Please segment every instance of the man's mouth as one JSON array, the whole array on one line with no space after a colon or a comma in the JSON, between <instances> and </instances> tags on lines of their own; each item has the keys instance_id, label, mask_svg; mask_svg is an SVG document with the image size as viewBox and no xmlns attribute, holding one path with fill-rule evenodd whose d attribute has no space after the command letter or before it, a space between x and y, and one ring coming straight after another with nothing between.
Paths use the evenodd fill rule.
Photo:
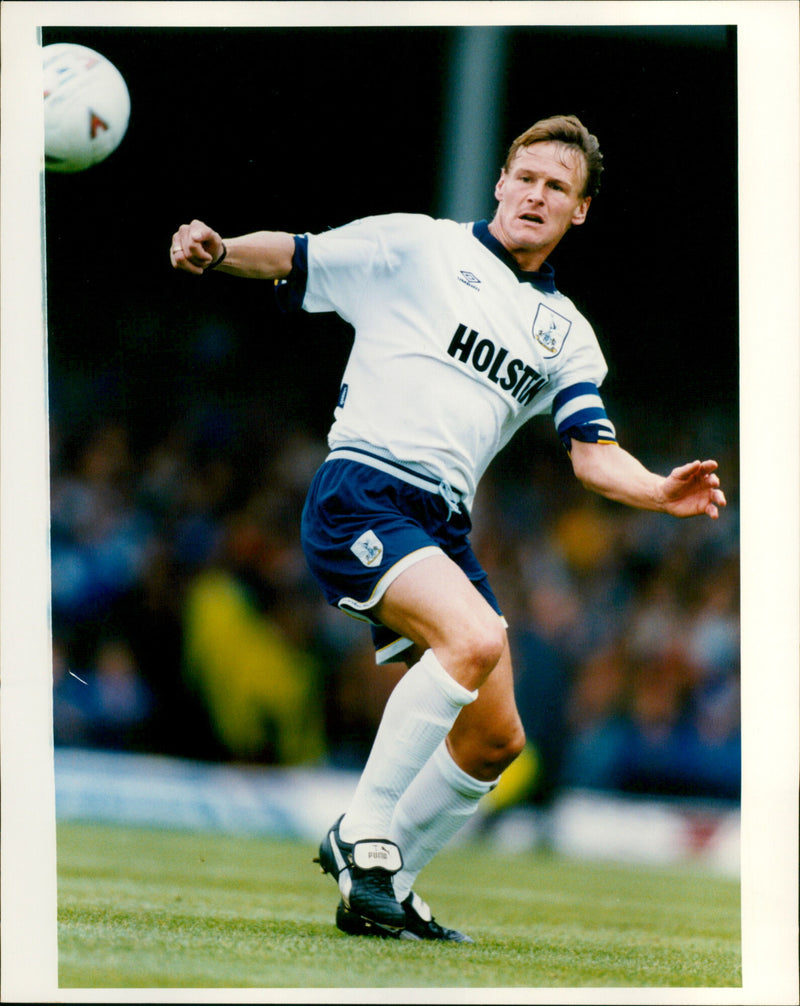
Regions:
<instances>
[{"instance_id":1,"label":"man's mouth","mask_svg":"<svg viewBox=\"0 0 800 1006\"><path fill-rule=\"evenodd\" d=\"M537 214L530 213L526 213L521 215L521 220L538 224L543 224L544 220L542 216Z\"/></svg>"}]
</instances>

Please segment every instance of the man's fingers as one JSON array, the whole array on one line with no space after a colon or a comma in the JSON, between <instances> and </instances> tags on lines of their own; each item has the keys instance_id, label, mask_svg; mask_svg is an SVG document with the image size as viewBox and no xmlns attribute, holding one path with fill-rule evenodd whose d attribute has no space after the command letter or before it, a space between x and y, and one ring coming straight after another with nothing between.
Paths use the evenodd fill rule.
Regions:
<instances>
[{"instance_id":1,"label":"man's fingers","mask_svg":"<svg viewBox=\"0 0 800 1006\"><path fill-rule=\"evenodd\" d=\"M214 257L211 251L207 248L207 244L214 243L220 239L213 229L201 221L194 220L188 225L184 225L185 231L184 249L189 257L204 263L212 261Z\"/></svg>"},{"instance_id":2,"label":"man's fingers","mask_svg":"<svg viewBox=\"0 0 800 1006\"><path fill-rule=\"evenodd\" d=\"M187 271L194 274L201 274L204 270L215 258L213 252L208 249L207 245L215 242L219 238L215 231L201 221L194 220L189 224L182 224L173 236L171 244L170 257L173 267Z\"/></svg>"},{"instance_id":3,"label":"man's fingers","mask_svg":"<svg viewBox=\"0 0 800 1006\"><path fill-rule=\"evenodd\" d=\"M195 221L187 227L189 239L195 242L201 243L206 241L214 236L214 231L208 226L199 221Z\"/></svg>"},{"instance_id":4,"label":"man's fingers","mask_svg":"<svg viewBox=\"0 0 800 1006\"><path fill-rule=\"evenodd\" d=\"M673 477L683 480L690 478L700 469L700 462L696 460L685 464L674 469L672 473Z\"/></svg>"},{"instance_id":5,"label":"man's fingers","mask_svg":"<svg viewBox=\"0 0 800 1006\"><path fill-rule=\"evenodd\" d=\"M170 250L170 258L173 268L181 269L195 274L199 274L204 271L195 259L194 253L188 253L180 236L177 232L172 239Z\"/></svg>"},{"instance_id":6,"label":"man's fingers","mask_svg":"<svg viewBox=\"0 0 800 1006\"><path fill-rule=\"evenodd\" d=\"M717 519L719 516L719 507L726 507L726 499L723 492L720 490L713 490L711 501L705 507L704 512L713 519Z\"/></svg>"},{"instance_id":7,"label":"man's fingers","mask_svg":"<svg viewBox=\"0 0 800 1006\"><path fill-rule=\"evenodd\" d=\"M718 463L714 460L704 460L706 461L695 460L673 470L673 476L682 480L688 480L699 474L707 477L718 468Z\"/></svg>"}]
</instances>

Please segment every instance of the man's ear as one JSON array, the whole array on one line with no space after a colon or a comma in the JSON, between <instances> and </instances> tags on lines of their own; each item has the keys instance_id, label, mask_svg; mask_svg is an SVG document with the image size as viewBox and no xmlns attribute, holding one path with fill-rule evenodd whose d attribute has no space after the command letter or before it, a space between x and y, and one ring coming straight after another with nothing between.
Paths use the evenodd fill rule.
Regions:
<instances>
[{"instance_id":1,"label":"man's ear","mask_svg":"<svg viewBox=\"0 0 800 1006\"><path fill-rule=\"evenodd\" d=\"M499 201L501 200L505 182L506 174L505 169L502 169L500 176L497 182L495 187L494 194L495 198Z\"/></svg>"},{"instance_id":2,"label":"man's ear","mask_svg":"<svg viewBox=\"0 0 800 1006\"><path fill-rule=\"evenodd\" d=\"M576 226L581 224L585 221L591 202L591 197L587 196L581 202L575 212L571 220L571 225Z\"/></svg>"}]
</instances>

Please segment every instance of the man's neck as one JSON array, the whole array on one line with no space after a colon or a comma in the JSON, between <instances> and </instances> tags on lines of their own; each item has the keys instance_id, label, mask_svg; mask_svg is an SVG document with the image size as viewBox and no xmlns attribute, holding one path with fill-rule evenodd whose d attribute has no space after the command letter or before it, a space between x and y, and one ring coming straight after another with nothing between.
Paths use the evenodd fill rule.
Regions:
<instances>
[{"instance_id":1,"label":"man's neck","mask_svg":"<svg viewBox=\"0 0 800 1006\"><path fill-rule=\"evenodd\" d=\"M527 282L544 292L552 293L556 292L554 271L548 260L542 263L539 271L522 270L516 259L500 240L491 233L488 221L484 220L473 224L473 234L480 241L511 270L521 282Z\"/></svg>"},{"instance_id":2,"label":"man's neck","mask_svg":"<svg viewBox=\"0 0 800 1006\"><path fill-rule=\"evenodd\" d=\"M523 247L516 247L506 238L498 224L495 217L489 223L489 231L516 261L520 270L527 272L539 272L553 249L549 246L535 249Z\"/></svg>"}]
</instances>

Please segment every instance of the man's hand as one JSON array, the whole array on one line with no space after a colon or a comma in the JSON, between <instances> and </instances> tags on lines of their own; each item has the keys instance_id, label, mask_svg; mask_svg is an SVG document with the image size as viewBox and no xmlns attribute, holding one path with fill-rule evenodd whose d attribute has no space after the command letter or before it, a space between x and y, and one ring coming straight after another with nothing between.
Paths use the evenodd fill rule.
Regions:
<instances>
[{"instance_id":1,"label":"man's hand","mask_svg":"<svg viewBox=\"0 0 800 1006\"><path fill-rule=\"evenodd\" d=\"M170 250L170 258L173 268L180 269L199 276L210 266L219 260L223 253L224 247L221 236L202 221L195 220L188 224L181 225L177 232L173 235Z\"/></svg>"},{"instance_id":2,"label":"man's hand","mask_svg":"<svg viewBox=\"0 0 800 1006\"><path fill-rule=\"evenodd\" d=\"M687 517L705 514L714 519L719 517L719 508L726 505L725 495L720 488L720 480L715 473L718 466L717 461L707 460L702 462L694 461L674 469L663 481L661 488L662 503L664 511L678 517Z\"/></svg>"}]
</instances>

